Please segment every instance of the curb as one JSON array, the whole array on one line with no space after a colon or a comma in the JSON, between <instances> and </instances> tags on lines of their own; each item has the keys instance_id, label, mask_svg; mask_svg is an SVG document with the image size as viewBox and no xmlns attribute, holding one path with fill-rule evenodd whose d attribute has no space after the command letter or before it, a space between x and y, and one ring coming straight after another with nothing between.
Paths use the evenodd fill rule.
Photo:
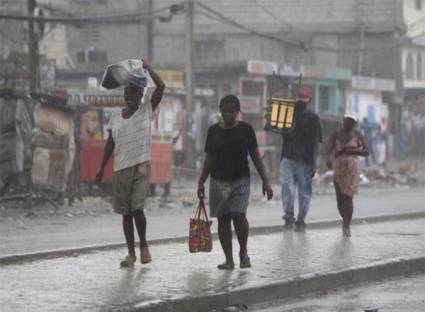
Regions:
<instances>
[{"instance_id":1,"label":"curb","mask_svg":"<svg viewBox=\"0 0 425 312\"><path fill-rule=\"evenodd\" d=\"M189 297L172 299L161 302L147 302L120 308L116 310L123 311L138 311L159 312L180 311L178 312L209 311L221 311L224 307L235 304L243 304L247 305L291 297L303 294L311 293L327 289L331 289L358 283L369 282L380 280L390 277L412 273L425 273L425 257L418 257L416 258L398 258L350 268L326 273L313 274L313 273L301 275L296 277L266 285L260 285L244 289L200 297Z\"/></svg>"},{"instance_id":2,"label":"curb","mask_svg":"<svg viewBox=\"0 0 425 312\"><path fill-rule=\"evenodd\" d=\"M89 253L95 251L117 249L127 247L123 241L119 243L114 243L98 245L91 245L80 247L64 249L49 250L33 253L14 255L9 255L0 257L0 265L11 264L21 262L72 256L76 254ZM407 213L356 218L352 220L352 224L355 225L366 223L372 223L403 220L421 218L425 218L425 211L413 212ZM272 226L263 226L250 228L250 235L264 235L283 231L282 225L274 225ZM338 219L313 222L308 224L308 229L325 229L340 226L342 220ZM157 245L187 242L187 236L180 237L150 240L148 241L149 245ZM218 239L217 233L212 233L213 239Z\"/></svg>"}]
</instances>

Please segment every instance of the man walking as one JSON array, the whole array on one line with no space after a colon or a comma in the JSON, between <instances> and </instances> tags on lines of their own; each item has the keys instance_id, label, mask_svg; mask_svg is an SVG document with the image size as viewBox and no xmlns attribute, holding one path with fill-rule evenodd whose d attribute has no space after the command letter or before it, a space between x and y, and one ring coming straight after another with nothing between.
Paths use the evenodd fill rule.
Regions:
<instances>
[{"instance_id":1,"label":"man walking","mask_svg":"<svg viewBox=\"0 0 425 312\"><path fill-rule=\"evenodd\" d=\"M295 126L292 132L283 135L283 144L280 168L280 180L282 184L282 202L283 206L285 223L284 229L292 229L295 222L295 231L300 232L305 231L305 220L309 207L312 191L312 178L315 173L315 165L318 143L322 141L321 127L319 116L307 107L312 102L312 90L306 86L301 86L297 93L297 100L295 108ZM294 203L296 190L298 190L299 209L297 219L294 218Z\"/></svg>"}]
</instances>

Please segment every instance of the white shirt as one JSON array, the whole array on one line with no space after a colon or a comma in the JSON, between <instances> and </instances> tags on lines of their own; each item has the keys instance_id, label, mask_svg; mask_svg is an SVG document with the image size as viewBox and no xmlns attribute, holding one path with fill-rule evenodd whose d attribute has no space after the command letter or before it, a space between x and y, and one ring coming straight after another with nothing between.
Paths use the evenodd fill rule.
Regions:
<instances>
[{"instance_id":1,"label":"white shirt","mask_svg":"<svg viewBox=\"0 0 425 312\"><path fill-rule=\"evenodd\" d=\"M150 160L151 150L151 130L152 110L150 101L144 101L142 100L138 108L129 119L122 118L121 110L115 111L112 114L107 129L112 131L112 137L115 143L114 154L114 171L121 170Z\"/></svg>"}]
</instances>

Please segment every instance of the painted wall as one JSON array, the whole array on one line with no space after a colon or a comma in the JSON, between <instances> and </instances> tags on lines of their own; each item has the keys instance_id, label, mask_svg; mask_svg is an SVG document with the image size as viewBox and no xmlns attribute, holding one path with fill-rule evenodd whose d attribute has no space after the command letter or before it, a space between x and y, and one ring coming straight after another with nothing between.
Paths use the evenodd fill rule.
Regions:
<instances>
[{"instance_id":1,"label":"painted wall","mask_svg":"<svg viewBox=\"0 0 425 312\"><path fill-rule=\"evenodd\" d=\"M407 36L410 37L416 36L422 34L425 30L425 0L403 0L403 15L405 22L407 25Z\"/></svg>"},{"instance_id":2,"label":"painted wall","mask_svg":"<svg viewBox=\"0 0 425 312\"><path fill-rule=\"evenodd\" d=\"M376 122L380 124L383 131L386 131L388 124L388 115L389 113L387 104L383 102L382 97L382 93L380 92L353 90L347 91L347 100L346 111L352 111L358 114L360 122L365 118L370 122Z\"/></svg>"}]
</instances>

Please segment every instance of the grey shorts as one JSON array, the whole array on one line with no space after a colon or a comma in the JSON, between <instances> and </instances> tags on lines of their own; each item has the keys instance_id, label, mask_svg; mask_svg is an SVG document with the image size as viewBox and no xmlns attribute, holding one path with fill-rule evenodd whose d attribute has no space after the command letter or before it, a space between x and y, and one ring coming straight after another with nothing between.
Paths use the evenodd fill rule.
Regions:
<instances>
[{"instance_id":1,"label":"grey shorts","mask_svg":"<svg viewBox=\"0 0 425 312\"><path fill-rule=\"evenodd\" d=\"M209 204L210 202L210 217L220 217L233 212L245 214L249 203L250 187L250 180L247 176L234 181L222 181L210 177Z\"/></svg>"},{"instance_id":2,"label":"grey shorts","mask_svg":"<svg viewBox=\"0 0 425 312\"><path fill-rule=\"evenodd\" d=\"M112 204L114 211L120 214L127 215L135 211L144 209L145 203L149 188L149 181L150 165L148 161L143 163L114 172L112 180L113 190L113 195Z\"/></svg>"}]
</instances>

